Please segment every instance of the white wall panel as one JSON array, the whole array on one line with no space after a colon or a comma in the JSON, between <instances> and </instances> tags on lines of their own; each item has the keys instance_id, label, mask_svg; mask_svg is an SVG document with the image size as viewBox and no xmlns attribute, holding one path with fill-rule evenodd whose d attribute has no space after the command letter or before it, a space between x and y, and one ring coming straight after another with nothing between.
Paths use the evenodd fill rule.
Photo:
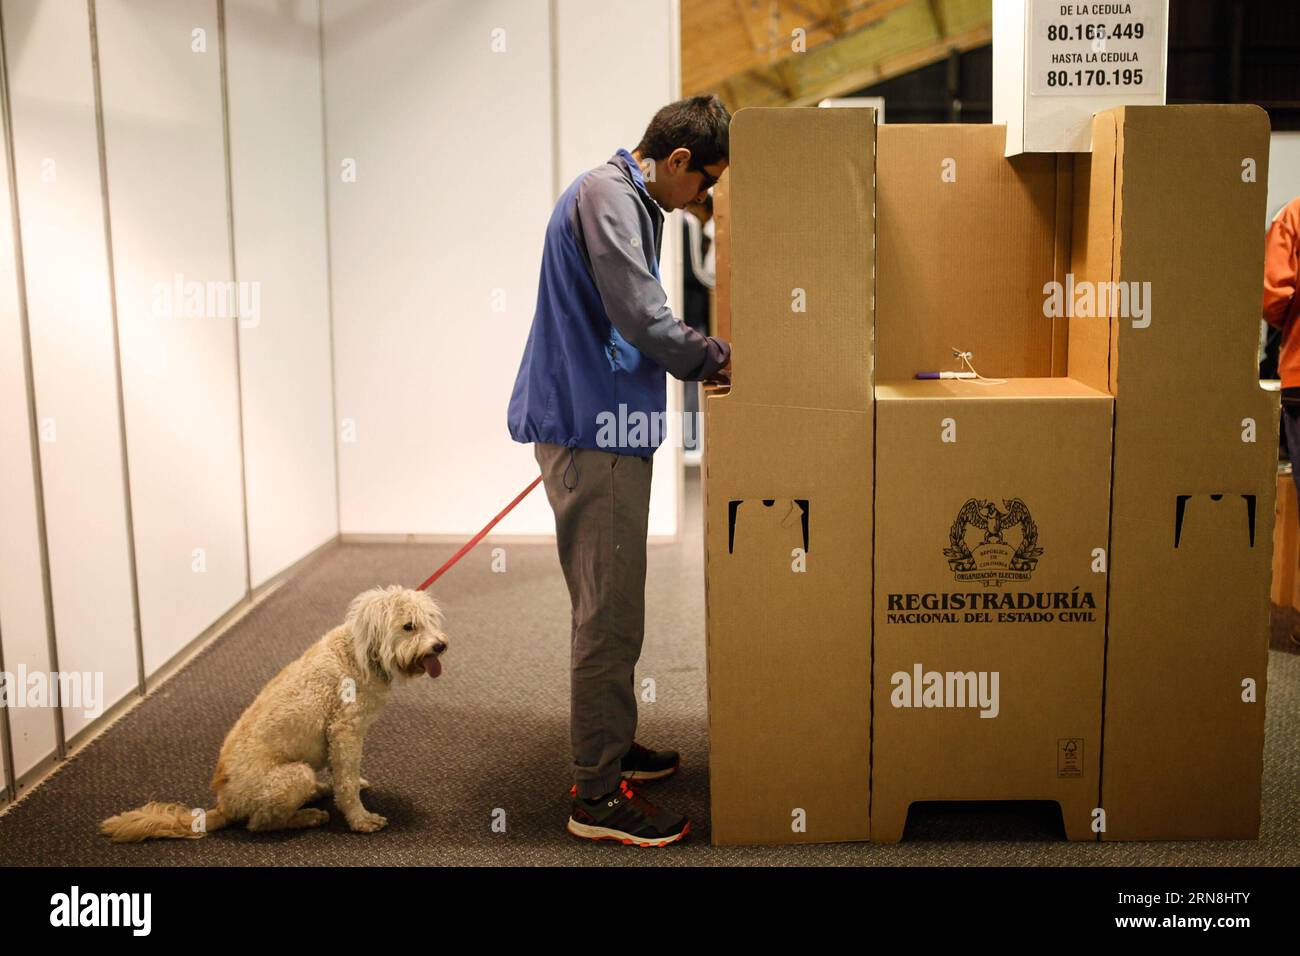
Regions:
<instances>
[{"instance_id":1,"label":"white wall panel","mask_svg":"<svg viewBox=\"0 0 1300 956\"><path fill-rule=\"evenodd\" d=\"M472 533L538 473L531 449L510 441L505 414L534 305L543 233L551 205L548 4L531 0L486 0L474 3L355 0L325 5L325 70L338 416L355 430L355 441L339 442L342 531L365 533ZM531 503L531 522L514 522L509 530L554 533L540 493ZM341 162L356 160L357 182L341 181ZM494 290L504 297L504 312L492 311Z\"/></svg>"},{"instance_id":2,"label":"white wall panel","mask_svg":"<svg viewBox=\"0 0 1300 956\"><path fill-rule=\"evenodd\" d=\"M550 8L539 0L495 0L479 3L353 0L325 6L325 65L338 414L345 431L340 447L341 529L346 533L472 533L537 474L531 449L511 442L504 422L508 401L532 317L545 226L553 201ZM675 5L669 2L619 5L562 1L557 8L561 186L623 145L631 149L654 111L673 98L677 82ZM666 450L657 456L651 519L652 534L675 533L681 458ZM542 494L534 494L497 528L503 534L554 534L553 519ZM665 281L676 294L677 234L670 223L663 251ZM357 182L342 182L341 163L356 161ZM494 290L504 297L505 311L492 311Z\"/></svg>"},{"instance_id":3,"label":"white wall panel","mask_svg":"<svg viewBox=\"0 0 1300 956\"><path fill-rule=\"evenodd\" d=\"M565 188L579 173L607 160L619 147L634 150L653 114L680 96L679 37L675 0L614 4L597 0L557 0L558 140L561 182ZM655 453L649 524L650 536L670 536L677 533L683 469L678 413L682 402L682 385L670 376L668 382L669 408L674 438ZM681 253L682 212L666 216L659 271L675 315L682 316Z\"/></svg>"},{"instance_id":4,"label":"white wall panel","mask_svg":"<svg viewBox=\"0 0 1300 956\"><path fill-rule=\"evenodd\" d=\"M203 300L198 316L186 316L182 301L167 309L166 290L177 282L226 283L232 280L228 237L219 50L215 0L98 0L97 7L110 211L125 395L126 421L146 672L153 672L237 602L246 592L235 327L230 304Z\"/></svg>"},{"instance_id":5,"label":"white wall panel","mask_svg":"<svg viewBox=\"0 0 1300 956\"><path fill-rule=\"evenodd\" d=\"M10 171L7 152L0 151L0 530L0 643L3 647L5 670L16 675L24 665L29 671L49 671L48 648L38 531L29 412L28 382L23 353L18 277L13 232L13 211L10 199ZM25 772L56 747L54 716L50 709L17 708L8 710L16 776ZM4 752L0 747L0 780L5 773Z\"/></svg>"},{"instance_id":6,"label":"white wall panel","mask_svg":"<svg viewBox=\"0 0 1300 956\"><path fill-rule=\"evenodd\" d=\"M240 349L250 554L254 588L337 534L324 172L323 161L319 9L316 0L226 0L227 63L236 272L239 281L257 283L259 312L240 323Z\"/></svg>"},{"instance_id":7,"label":"white wall panel","mask_svg":"<svg viewBox=\"0 0 1300 956\"><path fill-rule=\"evenodd\" d=\"M115 367L87 6L81 2L49 3L36 0L4 0L3 9L14 130L15 168L21 221L37 415L40 427L47 534L59 665L62 672L103 673L105 707L136 688L137 672ZM6 661L10 665L15 640L26 646L30 666L44 660L45 626L30 613L21 628L4 621ZM82 708L64 708L65 733L70 737L91 719ZM31 742L42 757L53 747L45 736ZM19 491L24 507L31 498Z\"/></svg>"}]
</instances>

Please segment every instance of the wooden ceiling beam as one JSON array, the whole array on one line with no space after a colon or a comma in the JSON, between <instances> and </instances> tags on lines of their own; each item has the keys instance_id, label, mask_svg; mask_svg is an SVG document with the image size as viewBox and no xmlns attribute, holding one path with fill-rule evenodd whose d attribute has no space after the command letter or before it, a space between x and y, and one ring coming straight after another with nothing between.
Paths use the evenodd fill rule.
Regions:
<instances>
[{"instance_id":1,"label":"wooden ceiling beam","mask_svg":"<svg viewBox=\"0 0 1300 956\"><path fill-rule=\"evenodd\" d=\"M811 105L826 97L850 92L946 58L955 50L963 51L991 43L991 0L880 0L871 7L877 15L885 2L889 11L839 38L813 45L814 33L808 32L808 52L788 55L728 77L724 99L731 111L753 105ZM848 17L860 16L869 12L861 2L834 7ZM836 0L826 0L830 4L818 8L828 19ZM806 12L809 0L800 0ZM829 25L821 29L829 36Z\"/></svg>"},{"instance_id":2,"label":"wooden ceiling beam","mask_svg":"<svg viewBox=\"0 0 1300 956\"><path fill-rule=\"evenodd\" d=\"M985 46L992 42L991 27L973 30L959 36L951 36L940 42L880 62L860 71L843 75L784 104L791 107L815 105L823 99L843 95L943 60L954 50L963 52Z\"/></svg>"},{"instance_id":3,"label":"wooden ceiling beam","mask_svg":"<svg viewBox=\"0 0 1300 956\"><path fill-rule=\"evenodd\" d=\"M924 0L682 0L681 15L682 56L682 88L685 95L713 91L728 77L754 69L764 70L791 56L807 55L794 52L794 29L804 30L804 50L810 52L875 22L898 9Z\"/></svg>"}]
</instances>

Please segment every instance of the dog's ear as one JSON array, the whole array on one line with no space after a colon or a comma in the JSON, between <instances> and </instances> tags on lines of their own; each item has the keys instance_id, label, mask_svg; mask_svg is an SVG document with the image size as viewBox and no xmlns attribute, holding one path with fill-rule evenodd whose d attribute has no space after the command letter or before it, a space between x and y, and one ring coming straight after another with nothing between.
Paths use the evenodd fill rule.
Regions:
<instances>
[{"instance_id":1,"label":"dog's ear","mask_svg":"<svg viewBox=\"0 0 1300 956\"><path fill-rule=\"evenodd\" d=\"M441 608L427 592L416 591L412 592L414 600L425 609L431 618L435 627L439 630L443 629L445 621L444 615Z\"/></svg>"},{"instance_id":2,"label":"dog's ear","mask_svg":"<svg viewBox=\"0 0 1300 956\"><path fill-rule=\"evenodd\" d=\"M345 622L350 630L358 664L362 669L379 662L379 652L390 629L393 606L393 589L374 588L360 594L350 603Z\"/></svg>"}]
</instances>

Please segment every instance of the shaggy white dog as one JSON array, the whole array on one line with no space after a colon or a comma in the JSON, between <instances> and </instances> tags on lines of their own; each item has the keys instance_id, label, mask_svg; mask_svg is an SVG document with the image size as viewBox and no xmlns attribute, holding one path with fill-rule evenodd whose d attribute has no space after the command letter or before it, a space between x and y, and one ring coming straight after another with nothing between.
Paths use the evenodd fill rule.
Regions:
<instances>
[{"instance_id":1,"label":"shaggy white dog","mask_svg":"<svg viewBox=\"0 0 1300 956\"><path fill-rule=\"evenodd\" d=\"M372 832L386 826L387 818L370 812L362 805L360 768L364 734L384 706L393 681L423 674L436 678L441 672L440 656L448 649L441 611L427 593L394 586L363 592L351 602L345 622L325 635L272 679L239 718L223 743L211 786L217 798L217 808L205 811L175 804L153 802L103 821L100 831L116 842L137 842L151 838L196 838L244 819L252 831L316 827L330 819L326 810L303 806L331 794L353 831ZM333 784L316 776L328 766Z\"/></svg>"}]
</instances>

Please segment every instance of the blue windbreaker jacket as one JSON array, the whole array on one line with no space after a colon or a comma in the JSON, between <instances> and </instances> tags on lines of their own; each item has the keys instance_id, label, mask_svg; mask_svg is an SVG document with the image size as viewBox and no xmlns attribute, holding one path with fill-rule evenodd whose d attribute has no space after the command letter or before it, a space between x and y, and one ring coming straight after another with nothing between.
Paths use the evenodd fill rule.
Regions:
<instances>
[{"instance_id":1,"label":"blue windbreaker jacket","mask_svg":"<svg viewBox=\"0 0 1300 956\"><path fill-rule=\"evenodd\" d=\"M535 314L508 409L508 428L514 441L540 442L650 457L664 437L659 426L666 410L666 372L686 381L711 377L727 363L731 349L725 341L697 333L673 316L659 278L658 259L664 216L648 192L640 167L627 150L619 150L608 162L579 176L561 195L547 226Z\"/></svg>"}]
</instances>

